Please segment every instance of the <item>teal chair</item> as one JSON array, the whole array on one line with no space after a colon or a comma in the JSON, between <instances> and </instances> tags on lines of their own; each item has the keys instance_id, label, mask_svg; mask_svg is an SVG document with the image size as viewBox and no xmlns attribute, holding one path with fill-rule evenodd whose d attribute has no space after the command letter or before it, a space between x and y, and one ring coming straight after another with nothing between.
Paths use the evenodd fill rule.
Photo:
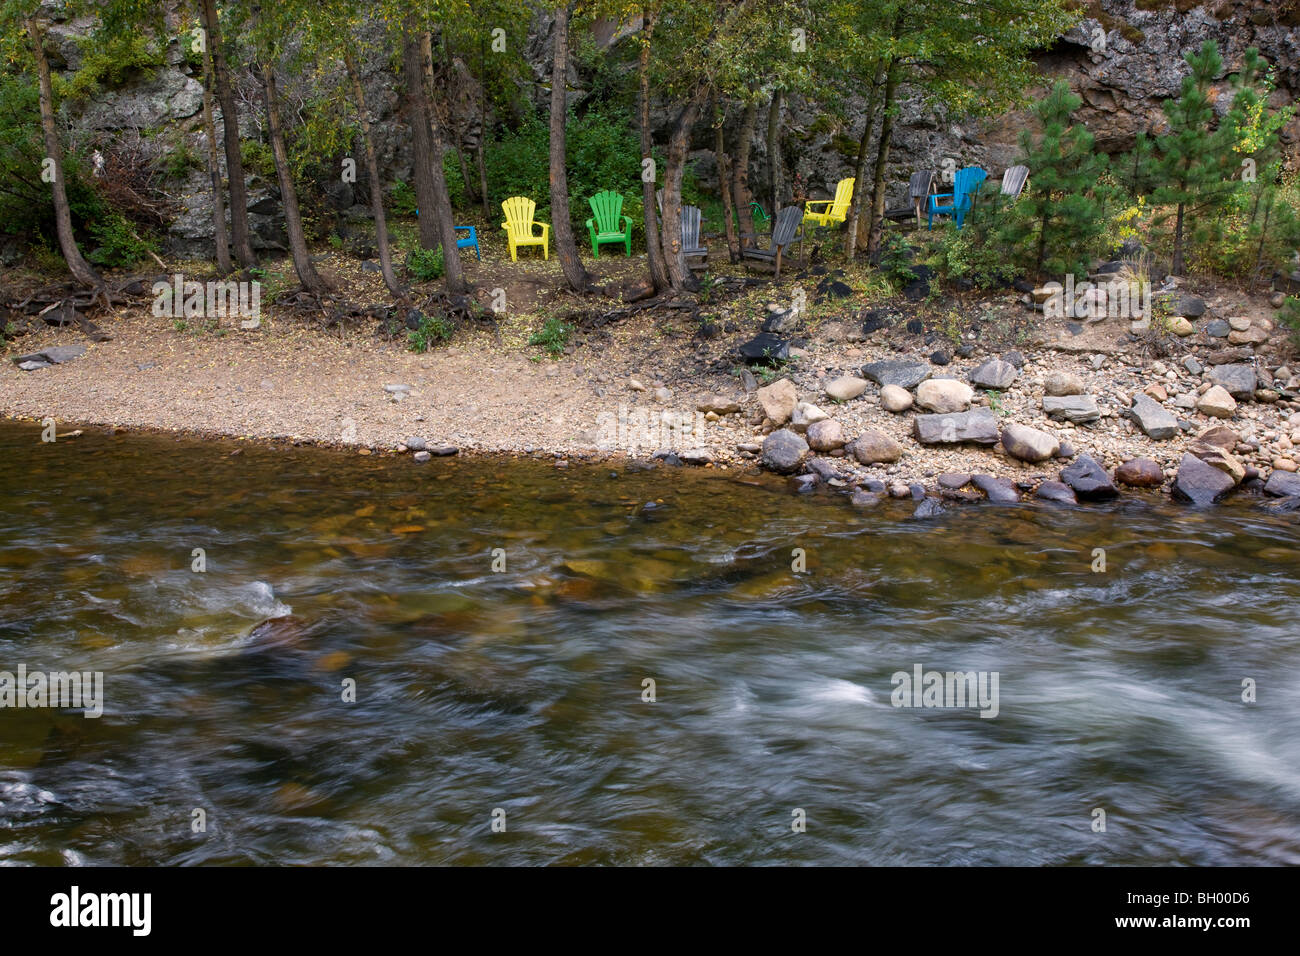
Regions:
<instances>
[{"instance_id":1,"label":"teal chair","mask_svg":"<svg viewBox=\"0 0 1300 956\"><path fill-rule=\"evenodd\" d=\"M974 195L987 176L986 170L976 167L967 167L959 170L954 174L953 193L931 195L928 199L927 226L932 231L934 216L939 215L948 215L954 220L958 229L962 228L965 217L972 207Z\"/></svg>"}]
</instances>

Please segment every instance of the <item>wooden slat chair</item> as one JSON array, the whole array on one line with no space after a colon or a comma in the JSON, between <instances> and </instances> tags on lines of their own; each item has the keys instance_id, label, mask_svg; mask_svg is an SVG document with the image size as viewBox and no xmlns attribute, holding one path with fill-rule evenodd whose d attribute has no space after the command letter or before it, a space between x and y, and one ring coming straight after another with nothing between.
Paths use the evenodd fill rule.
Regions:
<instances>
[{"instance_id":1,"label":"wooden slat chair","mask_svg":"<svg viewBox=\"0 0 1300 956\"><path fill-rule=\"evenodd\" d=\"M1018 198L1027 184L1029 173L1028 167L1024 165L1016 165L1005 170L1002 179L1000 195L1013 202Z\"/></svg>"},{"instance_id":2,"label":"wooden slat chair","mask_svg":"<svg viewBox=\"0 0 1300 956\"><path fill-rule=\"evenodd\" d=\"M775 281L779 281L780 270L784 248L796 241L803 242L801 226L807 214L797 206L786 206L778 212L775 219L768 248L762 249L753 244L742 247L741 253L744 258L774 263L775 271ZM752 234L746 234L745 238L757 238Z\"/></svg>"},{"instance_id":3,"label":"wooden slat chair","mask_svg":"<svg viewBox=\"0 0 1300 956\"><path fill-rule=\"evenodd\" d=\"M682 258L689 264L691 258L705 258L707 266L708 250L703 245L701 239L701 210L697 207L685 204L681 209L682 243Z\"/></svg>"},{"instance_id":4,"label":"wooden slat chair","mask_svg":"<svg viewBox=\"0 0 1300 956\"><path fill-rule=\"evenodd\" d=\"M586 221L592 243L594 258L599 259L599 244L618 242L624 244L627 256L631 255L631 238L632 224L630 218L621 214L623 197L615 191L607 190L590 197L589 202L594 216Z\"/></svg>"},{"instance_id":5,"label":"wooden slat chair","mask_svg":"<svg viewBox=\"0 0 1300 956\"><path fill-rule=\"evenodd\" d=\"M936 174L935 170L921 170L912 174L909 180L908 193L908 204L887 209L884 216L887 220L901 222L913 217L918 229L925 211L930 194L934 191Z\"/></svg>"},{"instance_id":6,"label":"wooden slat chair","mask_svg":"<svg viewBox=\"0 0 1300 956\"><path fill-rule=\"evenodd\" d=\"M837 185L835 197L831 200L806 201L804 219L819 227L825 227L845 222L852 197L855 180L851 178L841 179ZM819 212L813 207L824 207Z\"/></svg>"},{"instance_id":7,"label":"wooden slat chair","mask_svg":"<svg viewBox=\"0 0 1300 956\"><path fill-rule=\"evenodd\" d=\"M955 172L952 193L930 195L928 199L927 223L929 229L933 229L933 220L936 215L948 215L955 221L957 228L961 229L966 215L971 209L973 202L972 197L987 176L986 171L978 167L965 167ZM946 204L943 200L950 200Z\"/></svg>"},{"instance_id":8,"label":"wooden slat chair","mask_svg":"<svg viewBox=\"0 0 1300 956\"><path fill-rule=\"evenodd\" d=\"M521 246L541 245L543 249L544 259L549 259L549 224L534 222L535 205L534 201L525 197L517 196L506 200L501 204L506 219L501 228L506 229L509 249L512 261L517 261L517 249ZM540 227L542 231L540 237L534 233L534 226Z\"/></svg>"}]
</instances>

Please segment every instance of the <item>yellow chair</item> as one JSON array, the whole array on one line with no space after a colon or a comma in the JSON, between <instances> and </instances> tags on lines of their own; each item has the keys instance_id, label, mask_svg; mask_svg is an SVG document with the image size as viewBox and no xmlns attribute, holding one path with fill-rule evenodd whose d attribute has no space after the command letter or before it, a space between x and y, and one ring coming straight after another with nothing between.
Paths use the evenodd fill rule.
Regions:
<instances>
[{"instance_id":1,"label":"yellow chair","mask_svg":"<svg viewBox=\"0 0 1300 956\"><path fill-rule=\"evenodd\" d=\"M501 227L507 230L509 249L512 261L517 261L517 248L521 246L542 245L545 260L549 258L549 224L534 222L535 202L525 197L517 196L508 199L501 204L506 220ZM540 237L534 234L533 226L539 226L542 231Z\"/></svg>"},{"instance_id":2,"label":"yellow chair","mask_svg":"<svg viewBox=\"0 0 1300 956\"><path fill-rule=\"evenodd\" d=\"M834 200L806 201L805 207L804 221L810 221L819 227L823 227L845 222L852 197L855 178L845 178L837 184ZM825 207L819 212L812 207Z\"/></svg>"}]
</instances>

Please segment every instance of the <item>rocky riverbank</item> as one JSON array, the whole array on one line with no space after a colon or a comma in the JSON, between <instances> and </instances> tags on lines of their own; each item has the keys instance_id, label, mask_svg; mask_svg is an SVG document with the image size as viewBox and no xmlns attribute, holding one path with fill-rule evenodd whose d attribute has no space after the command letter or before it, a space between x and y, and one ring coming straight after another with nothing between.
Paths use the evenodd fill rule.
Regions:
<instances>
[{"instance_id":1,"label":"rocky riverbank","mask_svg":"<svg viewBox=\"0 0 1300 956\"><path fill-rule=\"evenodd\" d=\"M820 267L763 292L802 302L804 286L816 281L815 302L801 310L739 295L712 308L694 329L652 311L578 334L555 362L528 345L528 329L507 319L494 329L458 332L452 347L417 355L368 332L334 337L272 317L256 330L180 331L149 315L129 315L108 323L106 341L95 343L56 328L23 336L0 372L0 413L19 418L355 447L364 454L510 453L552 456L558 461L632 457L729 471L766 469L788 477L795 491L840 491L864 508L886 496L941 500L1097 500L1131 489L1207 504L1241 489L1300 501L1300 363L1292 360L1269 297L1215 291L1178 297L1166 332L1143 331L1117 319L1089 322L1045 318L1006 293L960 304L963 318L926 303L861 308L850 286ZM756 335L790 357L776 369L743 361Z\"/></svg>"}]
</instances>

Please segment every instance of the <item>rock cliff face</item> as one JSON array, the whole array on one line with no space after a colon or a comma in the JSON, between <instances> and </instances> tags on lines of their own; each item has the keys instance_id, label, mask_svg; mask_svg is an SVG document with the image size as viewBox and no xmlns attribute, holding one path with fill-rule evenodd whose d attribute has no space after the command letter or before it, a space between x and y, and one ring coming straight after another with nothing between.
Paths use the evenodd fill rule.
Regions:
<instances>
[{"instance_id":1,"label":"rock cliff face","mask_svg":"<svg viewBox=\"0 0 1300 956\"><path fill-rule=\"evenodd\" d=\"M1116 154L1130 147L1137 132L1160 129L1163 100L1176 94L1186 69L1182 55L1208 39L1217 40L1225 62L1225 76L1237 67L1246 48L1255 45L1274 68L1274 106L1293 102L1300 93L1300 0L1213 0L1199 4L1186 0L1087 0L1084 21L1037 55L1046 82L1064 77L1085 101L1079 115L1094 134L1099 149ZM891 203L902 201L907 178L914 169L978 164L997 174L1017 158L1019 132L1028 125L1027 112L1010 112L992 121L951 116L914 98L904 98L890 163ZM196 156L207 155L200 122L202 91L197 73L174 41L160 69L74 108L73 123L85 136L166 130L186 140ZM783 118L782 160L787 176L799 171L813 194L830 195L838 178L851 175L861 119L830 122L816 104L793 99ZM393 180L410 178L411 153L400 100L400 81L384 58L363 62L363 79L375 132L380 165ZM176 195L178 214L169 233L170 252L210 255L210 220L205 173L190 169ZM283 242L274 177L249 176L252 223L260 246L277 247ZM540 15L532 26L526 54L532 73L534 106L546 108L551 19ZM51 29L55 69L76 70L84 54L79 40L92 33L93 21L79 19L56 22ZM327 200L341 213L364 218L367 186L359 169L357 183L330 185ZM262 122L260 93L246 80L240 90L242 131L256 139ZM708 185L715 175L711 132L698 129L692 155L698 176ZM761 122L753 146L753 180L763 201L769 159ZM1283 133L1290 160L1300 159L1300 121L1293 121ZM617 42L628 27L598 29L595 41L602 46ZM575 71L570 75L574 101L583 98L584 78ZM655 123L666 129L670 114L656 110ZM729 143L734 143L736 115L727 131ZM463 130L469 146L479 130ZM297 92L291 84L283 91L290 101ZM1221 96L1217 106L1226 110L1229 97Z\"/></svg>"}]
</instances>

